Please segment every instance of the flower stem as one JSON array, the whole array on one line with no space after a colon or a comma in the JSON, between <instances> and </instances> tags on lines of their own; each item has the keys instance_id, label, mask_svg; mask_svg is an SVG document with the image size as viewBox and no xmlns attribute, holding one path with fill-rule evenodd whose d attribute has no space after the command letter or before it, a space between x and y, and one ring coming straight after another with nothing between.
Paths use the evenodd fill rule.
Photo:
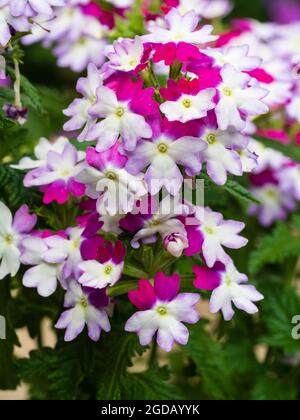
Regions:
<instances>
[{"instance_id":1,"label":"flower stem","mask_svg":"<svg viewBox=\"0 0 300 420\"><path fill-rule=\"evenodd\" d=\"M22 108L21 95L21 77L19 63L17 59L14 59L13 62L14 62L15 74L14 90L15 96L15 105L17 109L21 109Z\"/></svg>"}]
</instances>

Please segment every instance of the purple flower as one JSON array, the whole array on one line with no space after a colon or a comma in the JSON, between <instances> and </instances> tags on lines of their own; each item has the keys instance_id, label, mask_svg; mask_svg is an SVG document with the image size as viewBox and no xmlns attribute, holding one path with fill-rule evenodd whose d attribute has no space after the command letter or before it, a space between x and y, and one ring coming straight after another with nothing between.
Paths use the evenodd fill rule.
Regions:
<instances>
[{"instance_id":1,"label":"purple flower","mask_svg":"<svg viewBox=\"0 0 300 420\"><path fill-rule=\"evenodd\" d=\"M196 309L196 305L201 297L197 294L189 293L182 293L178 294L180 286L180 277L176 274L170 277L165 276L164 273L157 273L154 279L154 286L147 280L139 280L137 291L131 291L128 295L130 300L140 311L136 312L127 322L124 329L129 332L134 332L138 334L141 345L149 345L154 335L157 333L157 342L159 346L167 352L171 350L175 342L184 345L188 342L189 333L183 322L193 324L199 321L200 315Z\"/></svg>"}]
</instances>

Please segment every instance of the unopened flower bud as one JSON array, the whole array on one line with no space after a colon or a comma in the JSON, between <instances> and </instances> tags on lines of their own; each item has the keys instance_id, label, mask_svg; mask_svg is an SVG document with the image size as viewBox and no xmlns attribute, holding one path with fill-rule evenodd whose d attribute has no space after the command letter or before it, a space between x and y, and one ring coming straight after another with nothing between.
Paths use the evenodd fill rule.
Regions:
<instances>
[{"instance_id":1,"label":"unopened flower bud","mask_svg":"<svg viewBox=\"0 0 300 420\"><path fill-rule=\"evenodd\" d=\"M178 233L171 233L173 234L166 235L163 241L164 246L167 251L168 252L172 255L177 258L181 257L181 256L183 252L188 246L188 241L186 236L182 234Z\"/></svg>"}]
</instances>

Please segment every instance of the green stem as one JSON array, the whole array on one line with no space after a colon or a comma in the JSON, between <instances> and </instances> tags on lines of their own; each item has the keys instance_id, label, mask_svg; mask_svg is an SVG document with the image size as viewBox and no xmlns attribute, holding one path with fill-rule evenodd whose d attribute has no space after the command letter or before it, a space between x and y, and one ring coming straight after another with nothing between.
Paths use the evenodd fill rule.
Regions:
<instances>
[{"instance_id":1,"label":"green stem","mask_svg":"<svg viewBox=\"0 0 300 420\"><path fill-rule=\"evenodd\" d=\"M158 348L156 336L155 334L150 354L148 364L148 368L151 368L155 362L156 360L157 350Z\"/></svg>"},{"instance_id":2,"label":"green stem","mask_svg":"<svg viewBox=\"0 0 300 420\"><path fill-rule=\"evenodd\" d=\"M179 77L181 72L182 66L182 62L181 64L178 60L174 60L176 61L171 65L170 69L169 78L174 80L178 80Z\"/></svg>"},{"instance_id":3,"label":"green stem","mask_svg":"<svg viewBox=\"0 0 300 420\"><path fill-rule=\"evenodd\" d=\"M19 63L17 59L14 59L15 77L14 87L15 99L15 105L17 109L21 109L22 108L21 95L21 77Z\"/></svg>"}]
</instances>

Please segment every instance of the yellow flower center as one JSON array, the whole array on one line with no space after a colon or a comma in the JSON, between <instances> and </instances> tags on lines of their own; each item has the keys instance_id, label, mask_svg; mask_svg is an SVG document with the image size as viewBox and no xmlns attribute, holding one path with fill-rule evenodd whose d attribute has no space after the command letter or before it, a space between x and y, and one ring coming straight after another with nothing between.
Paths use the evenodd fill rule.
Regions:
<instances>
[{"instance_id":1,"label":"yellow flower center","mask_svg":"<svg viewBox=\"0 0 300 420\"><path fill-rule=\"evenodd\" d=\"M182 103L185 108L189 109L192 105L192 103L190 99L187 98L183 100Z\"/></svg>"},{"instance_id":2,"label":"yellow flower center","mask_svg":"<svg viewBox=\"0 0 300 420\"><path fill-rule=\"evenodd\" d=\"M232 284L232 280L230 276L228 275L226 275L225 278L225 283L228 287L229 286Z\"/></svg>"},{"instance_id":3,"label":"yellow flower center","mask_svg":"<svg viewBox=\"0 0 300 420\"><path fill-rule=\"evenodd\" d=\"M212 227L206 226L204 229L204 230L207 234L211 235L215 233L214 229Z\"/></svg>"},{"instance_id":4,"label":"yellow flower center","mask_svg":"<svg viewBox=\"0 0 300 420\"><path fill-rule=\"evenodd\" d=\"M160 153L165 154L168 150L168 148L166 144L162 143L160 143L157 148Z\"/></svg>"},{"instance_id":5,"label":"yellow flower center","mask_svg":"<svg viewBox=\"0 0 300 420\"><path fill-rule=\"evenodd\" d=\"M116 116L120 118L124 116L125 112L125 109L122 107L118 107L116 110L115 115L116 113Z\"/></svg>"},{"instance_id":6,"label":"yellow flower center","mask_svg":"<svg viewBox=\"0 0 300 420\"><path fill-rule=\"evenodd\" d=\"M112 265L107 265L104 270L104 271L106 275L110 275L111 274L113 269Z\"/></svg>"},{"instance_id":7,"label":"yellow flower center","mask_svg":"<svg viewBox=\"0 0 300 420\"><path fill-rule=\"evenodd\" d=\"M113 171L108 171L106 174L106 178L110 179L111 180L116 180L117 178L116 172L115 174Z\"/></svg>"},{"instance_id":8,"label":"yellow flower center","mask_svg":"<svg viewBox=\"0 0 300 420\"><path fill-rule=\"evenodd\" d=\"M232 96L233 94L233 90L231 88L225 87L224 86L223 90L222 90L224 95L228 97Z\"/></svg>"},{"instance_id":9,"label":"yellow flower center","mask_svg":"<svg viewBox=\"0 0 300 420\"><path fill-rule=\"evenodd\" d=\"M9 234L7 234L4 239L7 245L11 245L12 244L14 240L13 235Z\"/></svg>"},{"instance_id":10,"label":"yellow flower center","mask_svg":"<svg viewBox=\"0 0 300 420\"><path fill-rule=\"evenodd\" d=\"M164 306L160 306L156 309L157 311L160 316L164 316L167 315L168 312L166 307Z\"/></svg>"},{"instance_id":11,"label":"yellow flower center","mask_svg":"<svg viewBox=\"0 0 300 420\"><path fill-rule=\"evenodd\" d=\"M88 302L86 298L84 297L83 296L80 300L79 304L84 308L87 308L88 306Z\"/></svg>"},{"instance_id":12,"label":"yellow flower center","mask_svg":"<svg viewBox=\"0 0 300 420\"><path fill-rule=\"evenodd\" d=\"M215 143L217 139L216 135L212 133L211 133L207 135L206 139L208 143L209 144L211 145Z\"/></svg>"}]
</instances>

